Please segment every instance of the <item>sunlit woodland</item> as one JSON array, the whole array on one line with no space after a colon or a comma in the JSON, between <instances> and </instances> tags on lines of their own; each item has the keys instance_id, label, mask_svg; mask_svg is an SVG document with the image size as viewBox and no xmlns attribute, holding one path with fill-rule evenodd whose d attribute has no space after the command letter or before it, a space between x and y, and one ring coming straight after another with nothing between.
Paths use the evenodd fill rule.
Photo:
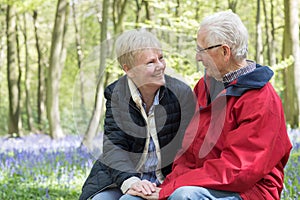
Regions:
<instances>
[{"instance_id":1,"label":"sunlit woodland","mask_svg":"<svg viewBox=\"0 0 300 200\"><path fill-rule=\"evenodd\" d=\"M103 91L106 86L124 74L117 62L114 50L115 39L121 32L132 29L146 28L155 34L162 43L167 65L166 73L181 79L193 87L203 74L203 68L195 62L196 34L202 18L217 11L231 10L239 15L249 31L248 59L269 67L276 73L271 81L282 100L289 134L293 144L291 158L286 168L285 187L281 199L298 199L300 195L300 179L299 174L300 152L299 148L300 140L299 132L300 79L299 12L300 4L299 0L250 0L246 1L230 0L171 0L167 1L159 0L0 0L0 151L0 199L78 199L82 185L90 170L93 163L101 151L101 140L105 107Z\"/></svg>"}]
</instances>

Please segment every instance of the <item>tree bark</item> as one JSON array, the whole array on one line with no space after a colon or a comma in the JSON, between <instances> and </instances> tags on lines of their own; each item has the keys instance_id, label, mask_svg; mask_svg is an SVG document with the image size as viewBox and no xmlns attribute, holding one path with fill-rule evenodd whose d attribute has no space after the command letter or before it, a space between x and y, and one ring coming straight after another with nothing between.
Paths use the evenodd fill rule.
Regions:
<instances>
[{"instance_id":1,"label":"tree bark","mask_svg":"<svg viewBox=\"0 0 300 200\"><path fill-rule=\"evenodd\" d=\"M46 108L45 103L46 99L45 88L46 81L45 80L45 69L43 65L42 64L42 54L40 46L39 38L38 33L38 23L37 18L38 14L36 10L34 10L33 14L34 30L35 42L37 53L38 73L38 79L37 98L37 119L38 129L41 130L42 128L42 122L45 121L46 117L45 114Z\"/></svg>"},{"instance_id":2,"label":"tree bark","mask_svg":"<svg viewBox=\"0 0 300 200\"><path fill-rule=\"evenodd\" d=\"M261 16L260 11L261 9L260 4L260 0L257 0L257 4L256 21L256 57L255 59L257 63L263 63L263 52L262 35L262 30L260 16Z\"/></svg>"},{"instance_id":3,"label":"tree bark","mask_svg":"<svg viewBox=\"0 0 300 200\"><path fill-rule=\"evenodd\" d=\"M12 137L19 137L19 126L18 128L19 120L19 112L20 108L19 101L19 87L18 83L19 79L19 70L17 64L17 58L16 35L15 31L16 29L16 14L15 9L13 5L8 5L7 8L6 18L7 32L6 31L7 39L7 76L9 96L9 105L8 128L8 134Z\"/></svg>"},{"instance_id":4,"label":"tree bark","mask_svg":"<svg viewBox=\"0 0 300 200\"><path fill-rule=\"evenodd\" d=\"M271 46L271 41L269 29L269 22L267 10L267 5L265 1L266 0L262 0L263 6L263 10L265 18L265 37L267 53L267 63L266 61L264 62L268 64L269 65L270 65L271 55L271 49L270 44Z\"/></svg>"},{"instance_id":5,"label":"tree bark","mask_svg":"<svg viewBox=\"0 0 300 200\"><path fill-rule=\"evenodd\" d=\"M80 89L81 108L84 110L85 110L84 90L84 76L82 67L83 63L82 64L83 59L83 55L80 36L77 20L75 3L72 3L72 7L73 19L75 31L75 38L77 58L77 63L79 71Z\"/></svg>"},{"instance_id":6,"label":"tree bark","mask_svg":"<svg viewBox=\"0 0 300 200\"><path fill-rule=\"evenodd\" d=\"M275 33L274 16L274 5L273 0L271 0L270 5L271 3L271 17L270 21L271 25L270 44L270 66L274 66L276 63L276 59L275 42Z\"/></svg>"},{"instance_id":7,"label":"tree bark","mask_svg":"<svg viewBox=\"0 0 300 200\"><path fill-rule=\"evenodd\" d=\"M283 80L284 78L284 94L283 103L285 111L285 115L287 123L293 128L299 127L299 110L297 94L295 84L295 62L284 69ZM296 49L294 43L296 38L292 32L296 28L292 28L297 24L293 21L299 16L294 16L295 12L293 6L293 0L285 0L284 2L285 10L284 8L285 14L285 20L284 35L283 44L282 59L286 59L292 55L293 55L293 49ZM300 55L296 55L297 57Z\"/></svg>"},{"instance_id":8,"label":"tree bark","mask_svg":"<svg viewBox=\"0 0 300 200\"><path fill-rule=\"evenodd\" d=\"M18 92L19 110L19 116L18 114L19 119L18 122L19 136L22 136L23 134L23 127L21 106L19 105L23 105L23 102L21 96L22 96L21 85L22 72L21 65L21 59L20 57L21 51L19 39L19 24L18 22L20 21L18 15L16 15L16 24L15 28L16 44L17 50L16 48L17 56L17 65L19 73L18 74L18 84L17 82L19 92Z\"/></svg>"},{"instance_id":9,"label":"tree bark","mask_svg":"<svg viewBox=\"0 0 300 200\"><path fill-rule=\"evenodd\" d=\"M68 4L67 0L58 0L55 22L52 37L51 51L49 65L49 70L47 76L47 85L46 92L47 96L46 100L47 106L47 119L48 117L50 136L54 139L64 137L64 134L60 124L59 105L59 84L64 63L65 56L64 43L64 37L66 30L66 20L68 11Z\"/></svg>"},{"instance_id":10,"label":"tree bark","mask_svg":"<svg viewBox=\"0 0 300 200\"><path fill-rule=\"evenodd\" d=\"M30 98L31 95L30 90L30 82L29 65L29 61L28 59L29 55L27 39L27 26L26 19L26 15L24 12L23 16L23 20L24 28L23 34L25 47L25 96L25 103L27 118L27 122L28 130L31 132L33 129L33 122L31 105Z\"/></svg>"},{"instance_id":11,"label":"tree bark","mask_svg":"<svg viewBox=\"0 0 300 200\"><path fill-rule=\"evenodd\" d=\"M123 1L121 0L121 2L117 3L116 4L114 0L113 7L113 17L114 29L114 33L117 34L123 31L122 30L123 19L125 15L125 9L128 1L126 0ZM103 18L102 19L103 21Z\"/></svg>"},{"instance_id":12,"label":"tree bark","mask_svg":"<svg viewBox=\"0 0 300 200\"><path fill-rule=\"evenodd\" d=\"M144 4L146 13L146 18L149 22L151 19L151 12L149 6L149 2L145 0L143 0L142 3Z\"/></svg>"},{"instance_id":13,"label":"tree bark","mask_svg":"<svg viewBox=\"0 0 300 200\"><path fill-rule=\"evenodd\" d=\"M230 10L231 8L232 12L236 13L236 10L238 1L236 0L228 0L228 6Z\"/></svg>"},{"instance_id":14,"label":"tree bark","mask_svg":"<svg viewBox=\"0 0 300 200\"><path fill-rule=\"evenodd\" d=\"M138 28L138 24L140 20L141 3L140 5L139 0L135 0L136 4L136 15L135 22L136 26L135 24L136 30Z\"/></svg>"},{"instance_id":15,"label":"tree bark","mask_svg":"<svg viewBox=\"0 0 300 200\"><path fill-rule=\"evenodd\" d=\"M296 91L295 97L295 101L298 102L298 105L295 105L296 109L296 111L295 115L297 115L297 110L298 112L298 117L294 115L295 119L295 127L299 127L300 125L300 112L299 108L300 104L300 61L299 32L299 17L298 19L299 13L299 9L298 0L291 0L290 2L291 14L290 18L291 24L291 29L292 45L293 43L292 50L292 54L294 58L294 76Z\"/></svg>"},{"instance_id":16,"label":"tree bark","mask_svg":"<svg viewBox=\"0 0 300 200\"><path fill-rule=\"evenodd\" d=\"M106 9L107 8L109 4L109 0L103 0L102 9L101 33L100 60L100 67L96 91L94 107L92 116L89 122L89 124L86 132L83 139L82 144L86 146L87 148L92 149L93 149L93 140L97 134L97 132L101 116L102 107L103 103L103 96L104 88L103 84L104 78L103 78L105 66L107 51L107 40L106 42L107 34L108 11L108 9Z\"/></svg>"}]
</instances>

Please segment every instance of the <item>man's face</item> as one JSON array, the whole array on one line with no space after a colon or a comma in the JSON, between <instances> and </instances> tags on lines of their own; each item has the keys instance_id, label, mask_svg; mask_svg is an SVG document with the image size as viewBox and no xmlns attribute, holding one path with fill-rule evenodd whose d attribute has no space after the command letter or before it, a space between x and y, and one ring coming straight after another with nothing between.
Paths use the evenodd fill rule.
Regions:
<instances>
[{"instance_id":1,"label":"man's face","mask_svg":"<svg viewBox=\"0 0 300 200\"><path fill-rule=\"evenodd\" d=\"M197 46L196 59L197 61L202 63L206 71L206 74L216 79L217 80L222 80L223 75L225 74L223 69L224 63L222 63L221 58L222 44L213 44L212 46L208 46L205 41L204 38L206 37L206 33L205 32L200 30L198 33L197 38Z\"/></svg>"}]
</instances>

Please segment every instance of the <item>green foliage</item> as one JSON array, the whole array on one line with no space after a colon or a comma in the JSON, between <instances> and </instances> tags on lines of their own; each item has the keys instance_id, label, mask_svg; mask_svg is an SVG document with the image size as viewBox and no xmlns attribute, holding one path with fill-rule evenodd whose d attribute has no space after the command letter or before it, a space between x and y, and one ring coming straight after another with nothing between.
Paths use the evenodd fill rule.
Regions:
<instances>
[{"instance_id":1,"label":"green foliage","mask_svg":"<svg viewBox=\"0 0 300 200\"><path fill-rule=\"evenodd\" d=\"M280 70L282 70L290 66L294 63L294 59L292 55L289 56L289 57L278 63L274 66L273 65L273 70L276 72Z\"/></svg>"},{"instance_id":2,"label":"green foliage","mask_svg":"<svg viewBox=\"0 0 300 200\"><path fill-rule=\"evenodd\" d=\"M294 62L294 59L292 55L282 61L276 64L275 66L271 66L272 70L273 70L275 75L272 81L277 93L278 93L282 100L283 100L283 92L286 86L283 83L283 71L287 68L291 66Z\"/></svg>"},{"instance_id":3,"label":"green foliage","mask_svg":"<svg viewBox=\"0 0 300 200\"><path fill-rule=\"evenodd\" d=\"M300 195L300 176L299 178L300 170L299 166L300 160L300 151L298 148L298 151L293 151L290 157L288 164L285 169L285 184L284 182L285 187L282 195L283 199L288 199L286 200L295 199L299 199Z\"/></svg>"},{"instance_id":4,"label":"green foliage","mask_svg":"<svg viewBox=\"0 0 300 200\"><path fill-rule=\"evenodd\" d=\"M74 200L79 198L80 192L81 187L73 188L71 189L65 186L59 185L57 184L49 186L44 186L38 183L34 182L36 180L29 180L27 179L25 183L21 177L17 176L15 176L9 179L5 179L5 182L0 182L1 183L0 190L1 190L0 197L2 199L38 199L61 200L69 200L73 199ZM55 177L51 177L52 180Z\"/></svg>"},{"instance_id":5,"label":"green foliage","mask_svg":"<svg viewBox=\"0 0 300 200\"><path fill-rule=\"evenodd\" d=\"M132 29L138 27L146 27L153 31L161 41L167 62L167 66L172 69L172 73L181 76L193 87L204 71L197 66L195 60L196 32L203 17L217 11L230 9L229 1L215 0L217 1L193 0L147 1L150 15L148 20L145 4L140 1L129 1L124 11L123 25L122 30ZM77 130L76 125L83 132L87 125L93 106L95 91L95 84L98 77L100 37L102 1L91 0L89 1L69 1L76 6L76 17L80 35L81 48L83 53L83 64L85 91L84 97L85 103L84 107L80 106L79 73L77 62L74 25L71 10L67 35L67 58L61 79L59 96L61 117L61 123L66 133L72 133ZM24 28L22 16L24 12L26 17L28 46L29 50L29 64L31 105L35 122L37 121L37 56L32 15L35 9L38 14L38 33L42 54L42 66L47 70L49 59L49 54L57 0L0 0L0 26L5 27L6 21L6 5L11 3L15 6L20 20L18 21L19 29L21 67L23 71L22 83L24 83L24 53L23 32ZM282 75L278 72L292 60L282 61L281 57L284 19L284 6L280 0L272 1L274 8L274 22L275 50L278 64L272 67L275 72L275 77L271 80L281 98L284 87L282 81ZM0 30L0 115L2 119L0 123L0 135L6 133L7 129L8 103L8 95L6 79L6 65L5 28ZM256 13L257 1L251 0L246 2L237 0L236 10L245 24L249 32L249 59L254 59L255 55L256 31ZM114 57L110 55L107 59L106 72L107 83L112 82L123 74ZM269 31L271 27L270 21L271 17L271 2L266 0L266 16L261 6L261 20L263 32L263 53L265 60L267 64L266 31L265 20L268 19ZM109 7L108 32L107 38L115 40L114 25L112 17L112 2ZM24 105L22 102L22 113L23 125L27 118ZM109 46L109 51L113 51L113 41ZM140 3L140 12L136 7L136 2ZM24 101L24 89L22 85L22 101ZM47 129L47 121L43 125L43 129ZM137 23L137 14L139 14ZM24 129L26 133L26 124Z\"/></svg>"}]
</instances>

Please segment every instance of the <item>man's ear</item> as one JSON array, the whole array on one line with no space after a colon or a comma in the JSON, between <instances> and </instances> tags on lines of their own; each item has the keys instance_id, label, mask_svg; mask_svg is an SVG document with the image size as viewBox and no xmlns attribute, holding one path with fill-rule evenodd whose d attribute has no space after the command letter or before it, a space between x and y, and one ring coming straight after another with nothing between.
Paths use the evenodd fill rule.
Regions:
<instances>
[{"instance_id":1,"label":"man's ear","mask_svg":"<svg viewBox=\"0 0 300 200\"><path fill-rule=\"evenodd\" d=\"M222 45L223 54L225 61L228 61L229 60L231 55L231 51L230 47L226 44Z\"/></svg>"}]
</instances>

